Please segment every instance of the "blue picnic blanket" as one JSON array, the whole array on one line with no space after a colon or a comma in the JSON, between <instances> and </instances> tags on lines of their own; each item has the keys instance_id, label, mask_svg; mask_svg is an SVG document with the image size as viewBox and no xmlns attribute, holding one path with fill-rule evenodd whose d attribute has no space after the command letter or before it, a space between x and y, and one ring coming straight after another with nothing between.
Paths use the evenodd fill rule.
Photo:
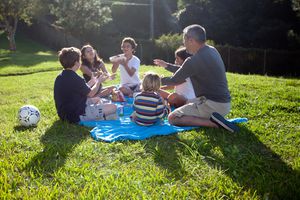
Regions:
<instances>
[{"instance_id":1,"label":"blue picnic blanket","mask_svg":"<svg viewBox=\"0 0 300 200\"><path fill-rule=\"evenodd\" d=\"M130 116L133 111L132 106L133 98L126 98L126 102L121 104L122 103L116 103L118 107L123 106L124 108L124 116L119 117L119 120L95 121L90 121L80 122L81 125L89 127L94 127L90 132L93 139L99 141L112 142L122 140L143 140L155 136L169 135L174 133L191 130L200 127L182 127L174 126L169 124L167 118L161 121L154 125L148 127L140 126L136 124L130 120ZM247 118L236 118L234 119L228 120L234 123L238 123L247 122Z\"/></svg>"}]
</instances>

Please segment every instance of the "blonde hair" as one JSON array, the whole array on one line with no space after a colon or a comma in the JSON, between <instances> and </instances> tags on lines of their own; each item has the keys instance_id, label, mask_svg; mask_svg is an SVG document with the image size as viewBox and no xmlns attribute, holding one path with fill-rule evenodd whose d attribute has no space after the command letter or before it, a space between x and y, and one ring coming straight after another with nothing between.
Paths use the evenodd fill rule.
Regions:
<instances>
[{"instance_id":1,"label":"blonde hair","mask_svg":"<svg viewBox=\"0 0 300 200\"><path fill-rule=\"evenodd\" d=\"M147 72L144 76L142 84L143 91L150 92L155 92L159 90L160 88L161 83L161 79L160 79L159 75L153 72Z\"/></svg>"}]
</instances>

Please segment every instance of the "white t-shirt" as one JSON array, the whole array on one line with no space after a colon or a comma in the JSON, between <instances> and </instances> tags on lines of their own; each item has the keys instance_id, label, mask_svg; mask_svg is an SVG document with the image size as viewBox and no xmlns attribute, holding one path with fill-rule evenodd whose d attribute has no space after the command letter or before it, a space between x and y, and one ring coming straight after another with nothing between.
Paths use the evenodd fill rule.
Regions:
<instances>
[{"instance_id":1,"label":"white t-shirt","mask_svg":"<svg viewBox=\"0 0 300 200\"><path fill-rule=\"evenodd\" d=\"M188 79L187 77L186 82L183 83L175 86L175 92L183 96L188 100L196 98L193 86L191 81L189 77Z\"/></svg>"},{"instance_id":2,"label":"white t-shirt","mask_svg":"<svg viewBox=\"0 0 300 200\"><path fill-rule=\"evenodd\" d=\"M133 85L140 84L139 73L138 68L139 70L140 63L140 59L137 57L133 55L131 59L129 60L128 65L129 68L134 68L136 70L132 77L127 72L123 65L120 64L119 67L120 69L120 73L121 85L130 84L128 85Z\"/></svg>"}]
</instances>

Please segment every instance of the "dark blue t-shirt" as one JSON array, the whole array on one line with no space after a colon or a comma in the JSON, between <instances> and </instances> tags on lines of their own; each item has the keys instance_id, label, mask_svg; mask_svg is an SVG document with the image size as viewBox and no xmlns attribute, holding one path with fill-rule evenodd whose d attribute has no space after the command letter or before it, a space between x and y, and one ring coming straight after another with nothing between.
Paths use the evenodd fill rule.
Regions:
<instances>
[{"instance_id":1,"label":"dark blue t-shirt","mask_svg":"<svg viewBox=\"0 0 300 200\"><path fill-rule=\"evenodd\" d=\"M86 83L84 79L80 77L77 73L71 70L63 70L57 77L54 84L54 97L56 108L58 115L62 120L66 120L72 123L76 123L80 121L79 116L85 113L86 102L88 93L91 91L90 87Z\"/></svg>"}]
</instances>

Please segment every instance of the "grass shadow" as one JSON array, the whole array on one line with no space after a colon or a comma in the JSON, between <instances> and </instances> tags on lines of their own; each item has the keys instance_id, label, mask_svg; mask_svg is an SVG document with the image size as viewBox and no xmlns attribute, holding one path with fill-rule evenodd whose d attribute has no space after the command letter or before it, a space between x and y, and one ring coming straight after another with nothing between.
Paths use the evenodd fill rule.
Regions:
<instances>
[{"instance_id":1,"label":"grass shadow","mask_svg":"<svg viewBox=\"0 0 300 200\"><path fill-rule=\"evenodd\" d=\"M5 39L5 34L0 35L0 43L5 45L0 47L0 70L5 68L8 67L15 66L27 68L25 67L31 67L43 62L54 61L58 61L57 57L54 52L47 47L37 43L36 42L29 39L25 36L19 33L18 32L16 38L17 50L13 52L8 50L8 42L6 38Z\"/></svg>"},{"instance_id":2,"label":"grass shadow","mask_svg":"<svg viewBox=\"0 0 300 200\"><path fill-rule=\"evenodd\" d=\"M44 146L43 150L35 155L26 166L26 170L33 172L38 175L49 175L56 171L64 165L69 153L71 153L74 148L84 140L89 137L89 131L87 128L76 125L71 124L59 120L53 123L52 126L47 129L40 139Z\"/></svg>"},{"instance_id":3,"label":"grass shadow","mask_svg":"<svg viewBox=\"0 0 300 200\"><path fill-rule=\"evenodd\" d=\"M18 125L14 127L14 130L18 132L28 131L32 131L38 127L36 126L29 126L27 127L25 126Z\"/></svg>"},{"instance_id":4,"label":"grass shadow","mask_svg":"<svg viewBox=\"0 0 300 200\"><path fill-rule=\"evenodd\" d=\"M278 154L273 151L263 143L259 139L255 134L245 127L242 127L240 133L236 134L232 134L223 130L217 131L210 129L204 129L205 137L206 142L203 142L203 138L188 140L181 139L181 143L191 148L193 152L199 155L199 159L203 160L214 168L222 169L226 175L230 176L237 183L244 188L249 188L257 191L257 194L266 199L299 199L300 195L300 172L297 170L293 170L288 164L284 162ZM216 153L216 148L220 153ZM191 151L185 151L187 154ZM261 133L255 133L258 135Z\"/></svg>"},{"instance_id":5,"label":"grass shadow","mask_svg":"<svg viewBox=\"0 0 300 200\"><path fill-rule=\"evenodd\" d=\"M182 165L180 157L178 154L182 149L183 147L180 145L178 135L174 134L172 135L160 137L155 137L141 142L143 145L146 152L152 155L154 160L157 165L163 169L167 170L168 174L170 177L176 179L174 180L179 180L184 176L185 172L184 166Z\"/></svg>"},{"instance_id":6,"label":"grass shadow","mask_svg":"<svg viewBox=\"0 0 300 200\"><path fill-rule=\"evenodd\" d=\"M16 41L17 51L14 52L20 52L32 54L42 51L43 52L51 50L48 47L37 42L29 38L25 35L20 32L17 32L15 37ZM12 52L7 48L9 48L9 44L6 34L0 32L0 42L1 46L0 47L0 51L1 53L6 52Z\"/></svg>"},{"instance_id":7,"label":"grass shadow","mask_svg":"<svg viewBox=\"0 0 300 200\"><path fill-rule=\"evenodd\" d=\"M48 52L44 54L42 53L33 53L15 52L10 52L6 53L2 53L0 57L0 69L1 69L12 66L25 67L29 67L34 66L40 63L45 62L54 61L58 61L57 56L53 54L51 53L53 52Z\"/></svg>"}]
</instances>

